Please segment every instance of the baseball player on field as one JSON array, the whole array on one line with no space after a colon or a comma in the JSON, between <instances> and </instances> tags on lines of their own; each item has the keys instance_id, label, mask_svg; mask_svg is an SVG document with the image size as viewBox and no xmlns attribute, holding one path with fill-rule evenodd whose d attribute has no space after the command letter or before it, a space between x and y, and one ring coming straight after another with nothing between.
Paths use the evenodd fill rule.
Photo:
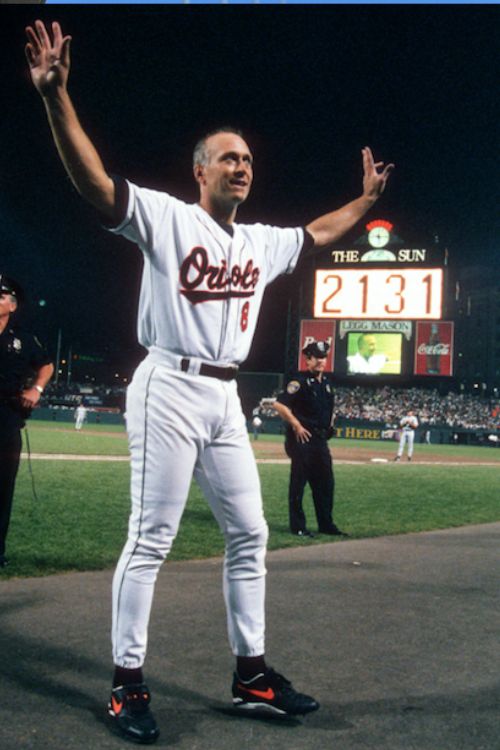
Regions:
<instances>
[{"instance_id":1,"label":"baseball player on field","mask_svg":"<svg viewBox=\"0 0 500 750\"><path fill-rule=\"evenodd\" d=\"M27 32L26 52L33 82L42 97L61 160L78 192L100 212L111 232L123 235L140 248L144 261L138 320L139 341L149 352L135 373L127 394L127 427L131 457L131 510L128 537L114 576L113 593L112 645L115 670L108 711L122 735L143 743L152 742L159 736L142 670L146 654L149 617L157 574L175 539L193 475L201 487L224 536L226 546L223 581L229 641L237 662L232 685L233 705L242 711L263 710L290 715L305 714L320 707L315 699L295 691L288 680L267 666L264 656L265 555L268 530L263 512L259 477L236 386L238 367L249 352L265 287L280 274L292 272L303 248L323 247L341 238L366 212L383 192L392 166L374 162L370 148L363 148L363 194L348 204L301 227L281 228L259 224L236 224L237 207L248 197L253 179L253 155L239 131L225 127L202 138L194 149L193 173L199 188L199 202L190 205L164 192L147 189L108 174L97 151L82 128L67 90L70 61L70 36L63 36L59 23L52 23L51 34L39 20Z\"/></svg>"},{"instance_id":2,"label":"baseball player on field","mask_svg":"<svg viewBox=\"0 0 500 750\"><path fill-rule=\"evenodd\" d=\"M81 430L85 421L87 417L87 409L83 403L80 403L76 409L74 414L75 426L75 430L80 431Z\"/></svg>"},{"instance_id":3,"label":"baseball player on field","mask_svg":"<svg viewBox=\"0 0 500 750\"><path fill-rule=\"evenodd\" d=\"M400 461L404 451L405 444L407 444L407 455L408 461L412 461L415 435L416 430L419 424L418 419L415 414L411 409L400 421L400 425L401 431L398 450L397 454L394 460L396 461Z\"/></svg>"}]
</instances>

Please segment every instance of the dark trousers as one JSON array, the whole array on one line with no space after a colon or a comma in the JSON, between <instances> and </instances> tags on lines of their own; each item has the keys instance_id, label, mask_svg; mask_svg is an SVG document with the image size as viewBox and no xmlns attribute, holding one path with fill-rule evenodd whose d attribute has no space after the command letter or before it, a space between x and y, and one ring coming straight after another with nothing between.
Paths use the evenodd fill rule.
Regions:
<instances>
[{"instance_id":1,"label":"dark trousers","mask_svg":"<svg viewBox=\"0 0 500 750\"><path fill-rule=\"evenodd\" d=\"M285 446L286 453L291 459L291 467L289 489L289 519L291 532L295 533L306 528L306 520L303 508L303 495L306 484L310 485L319 530L327 530L333 526L334 478L332 460L327 441L313 436L308 443L299 443L294 438L286 441Z\"/></svg>"},{"instance_id":2,"label":"dark trousers","mask_svg":"<svg viewBox=\"0 0 500 750\"><path fill-rule=\"evenodd\" d=\"M5 543L9 526L16 477L19 465L22 442L20 429L10 429L3 431L0 424L0 556L5 555Z\"/></svg>"}]
</instances>

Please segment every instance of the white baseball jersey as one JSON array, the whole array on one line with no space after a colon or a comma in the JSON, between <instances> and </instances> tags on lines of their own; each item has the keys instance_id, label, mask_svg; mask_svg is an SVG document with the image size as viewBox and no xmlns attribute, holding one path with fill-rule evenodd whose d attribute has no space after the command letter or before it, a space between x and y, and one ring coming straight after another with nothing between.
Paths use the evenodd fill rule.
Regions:
<instances>
[{"instance_id":1,"label":"white baseball jersey","mask_svg":"<svg viewBox=\"0 0 500 750\"><path fill-rule=\"evenodd\" d=\"M408 458L412 459L415 435L415 431L418 426L418 418L414 415L408 415L403 417L400 421L401 432L397 456L399 458L402 456L405 444L408 444Z\"/></svg>"},{"instance_id":2,"label":"white baseball jersey","mask_svg":"<svg viewBox=\"0 0 500 750\"><path fill-rule=\"evenodd\" d=\"M176 536L194 474L219 524L226 543L223 586L228 618L228 636L234 655L253 656L264 654L265 554L268 530L263 512L260 481L235 380L227 381L200 375L200 360L219 365L238 364L247 357L266 285L282 273L293 271L304 241L303 229L284 229L258 224L250 226L234 224L232 237L198 205L189 205L167 194L129 184L126 217L114 231L137 243L145 256L138 316L138 338L150 352L137 369L127 392L127 428L131 458L131 512L128 538L117 566L113 582L113 656L115 664L129 669L141 666L145 658L149 618L156 575ZM187 371L179 364L181 359L190 359Z\"/></svg>"},{"instance_id":3,"label":"white baseball jersey","mask_svg":"<svg viewBox=\"0 0 500 750\"><path fill-rule=\"evenodd\" d=\"M386 355L382 354L373 354L367 359L359 353L347 357L350 373L377 374L383 368L387 361Z\"/></svg>"},{"instance_id":4,"label":"white baseball jersey","mask_svg":"<svg viewBox=\"0 0 500 750\"><path fill-rule=\"evenodd\" d=\"M76 408L75 412L75 416L76 426L77 428L81 427L87 415L87 409L83 406L81 405Z\"/></svg>"},{"instance_id":5,"label":"white baseball jersey","mask_svg":"<svg viewBox=\"0 0 500 750\"><path fill-rule=\"evenodd\" d=\"M153 347L222 364L242 362L248 356L265 287L279 275L293 271L303 245L304 233L302 228L281 228L260 224L246 225L232 224L234 232L232 237L199 205L186 203L166 193L143 188L128 182L129 193L126 217L120 225L109 230L136 242L145 256L138 317L138 337L141 344L149 350Z\"/></svg>"},{"instance_id":6,"label":"white baseball jersey","mask_svg":"<svg viewBox=\"0 0 500 750\"><path fill-rule=\"evenodd\" d=\"M415 430L418 426L418 421L417 416L413 415L411 416L406 416L402 418L400 422L400 426L406 431L411 431Z\"/></svg>"}]
</instances>

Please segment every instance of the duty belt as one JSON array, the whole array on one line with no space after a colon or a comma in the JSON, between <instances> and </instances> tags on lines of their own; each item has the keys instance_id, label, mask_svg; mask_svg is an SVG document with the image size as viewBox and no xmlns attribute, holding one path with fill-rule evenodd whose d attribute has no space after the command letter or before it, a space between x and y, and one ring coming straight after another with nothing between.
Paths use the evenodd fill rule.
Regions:
<instances>
[{"instance_id":1,"label":"duty belt","mask_svg":"<svg viewBox=\"0 0 500 750\"><path fill-rule=\"evenodd\" d=\"M320 438L321 439L328 439L330 436L330 429L328 428L322 428L312 427L311 431L313 435Z\"/></svg>"},{"instance_id":2,"label":"duty belt","mask_svg":"<svg viewBox=\"0 0 500 750\"><path fill-rule=\"evenodd\" d=\"M3 405L13 407L20 404L20 400L19 396L4 396L0 397L0 405Z\"/></svg>"},{"instance_id":3,"label":"duty belt","mask_svg":"<svg viewBox=\"0 0 500 750\"><path fill-rule=\"evenodd\" d=\"M226 381L229 381L236 378L239 370L238 366L234 365L223 367L213 365L206 363L202 363L199 368L199 374L202 375L219 379ZM190 360L184 357L181 361L181 370L184 372L189 372Z\"/></svg>"}]
</instances>

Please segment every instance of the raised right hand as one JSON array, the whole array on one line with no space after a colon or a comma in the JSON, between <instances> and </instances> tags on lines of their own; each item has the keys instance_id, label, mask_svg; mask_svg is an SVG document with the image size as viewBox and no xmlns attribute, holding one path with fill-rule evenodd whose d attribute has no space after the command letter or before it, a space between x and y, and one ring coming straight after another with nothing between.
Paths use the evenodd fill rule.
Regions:
<instances>
[{"instance_id":1,"label":"raised right hand","mask_svg":"<svg viewBox=\"0 0 500 750\"><path fill-rule=\"evenodd\" d=\"M52 26L53 42L43 22L36 20L33 27L27 27L26 32L28 39L25 49L26 56L29 64L32 81L42 97L48 96L58 88L66 88L70 65L70 36L63 36L59 23L53 21Z\"/></svg>"}]
</instances>

